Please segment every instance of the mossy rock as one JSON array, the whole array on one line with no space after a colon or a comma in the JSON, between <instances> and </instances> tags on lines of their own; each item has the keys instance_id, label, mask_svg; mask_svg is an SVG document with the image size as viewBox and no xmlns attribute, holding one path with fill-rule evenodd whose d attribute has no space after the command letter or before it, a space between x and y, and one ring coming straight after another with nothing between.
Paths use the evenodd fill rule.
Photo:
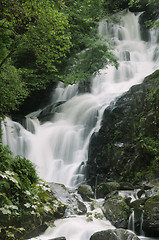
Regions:
<instances>
[{"instance_id":1,"label":"mossy rock","mask_svg":"<svg viewBox=\"0 0 159 240\"><path fill-rule=\"evenodd\" d=\"M139 238L132 232L128 230L120 229L109 229L109 230L97 232L92 235L90 239L91 240L119 240L119 239L126 240L139 240Z\"/></svg>"},{"instance_id":2,"label":"mossy rock","mask_svg":"<svg viewBox=\"0 0 159 240\"><path fill-rule=\"evenodd\" d=\"M103 206L103 212L105 216L115 227L120 228L125 228L125 230L128 226L128 221L130 214L131 213L130 208L125 201L121 196L115 196L106 200Z\"/></svg>"},{"instance_id":3,"label":"mossy rock","mask_svg":"<svg viewBox=\"0 0 159 240\"><path fill-rule=\"evenodd\" d=\"M139 209L142 210L147 199L148 198L140 198L142 199L138 199L132 202L131 201L130 207L135 209Z\"/></svg>"},{"instance_id":4,"label":"mossy rock","mask_svg":"<svg viewBox=\"0 0 159 240\"><path fill-rule=\"evenodd\" d=\"M115 182L104 182L106 183L101 183L101 184L97 186L97 192L96 190L97 198L103 198L108 194L114 191L119 189L120 186L119 183Z\"/></svg>"},{"instance_id":5,"label":"mossy rock","mask_svg":"<svg viewBox=\"0 0 159 240\"><path fill-rule=\"evenodd\" d=\"M148 236L159 236L159 195L157 195L149 198L145 203L144 212L143 225L143 229Z\"/></svg>"}]
</instances>

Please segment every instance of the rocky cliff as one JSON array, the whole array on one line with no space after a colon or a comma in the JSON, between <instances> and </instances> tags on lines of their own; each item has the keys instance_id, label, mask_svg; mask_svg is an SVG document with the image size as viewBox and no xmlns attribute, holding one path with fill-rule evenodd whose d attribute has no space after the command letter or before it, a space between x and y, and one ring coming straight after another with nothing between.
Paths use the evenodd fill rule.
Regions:
<instances>
[{"instance_id":1,"label":"rocky cliff","mask_svg":"<svg viewBox=\"0 0 159 240\"><path fill-rule=\"evenodd\" d=\"M93 134L90 141L87 171L87 182L94 186L96 181L98 183L111 180L124 181L130 181L135 183L142 179L148 179L155 178L159 172L158 168L159 158L159 69L144 79L143 83L132 87L128 92L124 94L109 106L104 112L103 118L99 132Z\"/></svg>"}]
</instances>

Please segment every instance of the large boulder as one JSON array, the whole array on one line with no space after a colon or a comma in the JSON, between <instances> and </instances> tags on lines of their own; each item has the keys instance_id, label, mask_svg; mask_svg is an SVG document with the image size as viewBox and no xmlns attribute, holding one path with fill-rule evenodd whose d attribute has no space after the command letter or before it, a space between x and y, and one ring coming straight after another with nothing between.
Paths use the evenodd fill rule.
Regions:
<instances>
[{"instance_id":1,"label":"large boulder","mask_svg":"<svg viewBox=\"0 0 159 240\"><path fill-rule=\"evenodd\" d=\"M144 211L143 225L143 229L147 236L159 236L159 195L155 195L157 196L153 196L148 199L145 204Z\"/></svg>"},{"instance_id":2,"label":"large boulder","mask_svg":"<svg viewBox=\"0 0 159 240\"><path fill-rule=\"evenodd\" d=\"M97 232L92 235L90 239L91 240L139 240L139 238L132 232L128 230L120 229L109 229L109 230Z\"/></svg>"},{"instance_id":3,"label":"large boulder","mask_svg":"<svg viewBox=\"0 0 159 240\"><path fill-rule=\"evenodd\" d=\"M120 228L125 228L125 230L128 226L128 222L130 214L131 213L130 208L125 201L121 196L113 196L105 201L103 207L103 212L105 216L115 227Z\"/></svg>"}]
</instances>

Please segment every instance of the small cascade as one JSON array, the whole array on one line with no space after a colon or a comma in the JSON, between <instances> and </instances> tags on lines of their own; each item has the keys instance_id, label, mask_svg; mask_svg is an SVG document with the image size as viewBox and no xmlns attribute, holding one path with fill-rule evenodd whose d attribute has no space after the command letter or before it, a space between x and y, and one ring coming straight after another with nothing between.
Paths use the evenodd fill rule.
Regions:
<instances>
[{"instance_id":1,"label":"small cascade","mask_svg":"<svg viewBox=\"0 0 159 240\"><path fill-rule=\"evenodd\" d=\"M135 234L135 222L134 215L134 211L132 211L131 216L130 214L128 225L128 229L132 230Z\"/></svg>"},{"instance_id":2,"label":"small cascade","mask_svg":"<svg viewBox=\"0 0 159 240\"><path fill-rule=\"evenodd\" d=\"M141 236L145 236L145 234L142 227L143 225L143 219L144 211L142 211L140 219L140 228L139 235Z\"/></svg>"},{"instance_id":3,"label":"small cascade","mask_svg":"<svg viewBox=\"0 0 159 240\"><path fill-rule=\"evenodd\" d=\"M135 209L134 209L131 214L129 218L128 227L128 229L132 231L138 235L143 237L144 235L145 237L145 234L142 228L143 224L143 213L142 209L141 212L136 212ZM141 217L137 216L137 218L136 217L136 215L141 215L139 216ZM139 222L138 223L138 219L137 219L138 218L139 218Z\"/></svg>"},{"instance_id":4,"label":"small cascade","mask_svg":"<svg viewBox=\"0 0 159 240\"><path fill-rule=\"evenodd\" d=\"M49 227L45 232L45 233L40 236L36 238L32 238L29 240L45 240L57 238L63 236L68 240L79 240L77 239L84 240L89 240L91 236L93 233L107 229L115 229L115 228L104 216L101 209L101 205L104 203L100 201L102 200L96 200L96 208L93 210L91 210L91 206L89 202L84 202L84 203L87 207L87 213L84 217L84 215L81 216L77 215L71 215L71 217L63 219L57 220L54 223L56 227L52 228Z\"/></svg>"},{"instance_id":5,"label":"small cascade","mask_svg":"<svg viewBox=\"0 0 159 240\"><path fill-rule=\"evenodd\" d=\"M64 87L64 84L60 82L55 90L51 100L51 102L55 103L65 101L67 101L78 94L78 86L77 84L69 85L66 87Z\"/></svg>"}]
</instances>

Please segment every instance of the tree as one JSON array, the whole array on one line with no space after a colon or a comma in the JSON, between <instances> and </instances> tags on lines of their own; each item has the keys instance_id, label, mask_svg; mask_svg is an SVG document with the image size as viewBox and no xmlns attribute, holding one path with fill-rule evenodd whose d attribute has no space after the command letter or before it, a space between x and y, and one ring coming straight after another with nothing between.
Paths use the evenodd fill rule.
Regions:
<instances>
[{"instance_id":1,"label":"tree","mask_svg":"<svg viewBox=\"0 0 159 240\"><path fill-rule=\"evenodd\" d=\"M36 4L32 5L32 2L26 4L29 10L30 10L30 14L33 19L34 17L34 23L29 25L27 33L25 35L25 39L28 45L32 46L34 50L36 58L36 62L37 66L48 71L53 72L57 71L58 66L61 62L62 58L64 58L69 51L71 46L71 40L70 42L71 37L69 29L69 25L67 15L63 13L58 11L53 4L49 1L45 1L41 0L42 1L36 1ZM32 8L34 8L34 12L32 12Z\"/></svg>"},{"instance_id":2,"label":"tree","mask_svg":"<svg viewBox=\"0 0 159 240\"><path fill-rule=\"evenodd\" d=\"M12 30L10 29L10 25L8 21L4 19L0 21L0 30L1 28L0 35L0 50L1 48L0 55L0 117L2 117L12 109L16 109L16 107L27 94L27 89L26 91L25 85L21 80L21 78L16 68L12 65L11 64L10 57L13 51L14 51L15 43L11 36L12 36Z\"/></svg>"},{"instance_id":3,"label":"tree","mask_svg":"<svg viewBox=\"0 0 159 240\"><path fill-rule=\"evenodd\" d=\"M46 0L47 1L40 0L28 1L2 0L2 6L3 12L0 17L9 21L14 39L15 42L18 35L21 37L21 41L26 45L30 46L34 51L36 58L36 63L38 67L47 69L49 71L57 71L57 67L61 62L61 60L66 54L69 50L71 45L70 37L69 24L67 19L67 15L57 9L56 8L52 1ZM19 48L17 44L16 49Z\"/></svg>"},{"instance_id":4,"label":"tree","mask_svg":"<svg viewBox=\"0 0 159 240\"><path fill-rule=\"evenodd\" d=\"M86 44L87 48L79 53L75 55L74 59L70 59L71 62L68 69L67 68L68 73L66 73L65 81L66 85L68 83L76 83L82 81L90 81L93 74L96 74L99 70L100 69L109 65L114 65L117 69L118 65L118 64L116 56L112 53L112 49L111 45L106 39L102 39L99 35L95 37L90 39L90 38L87 39L87 43Z\"/></svg>"},{"instance_id":5,"label":"tree","mask_svg":"<svg viewBox=\"0 0 159 240\"><path fill-rule=\"evenodd\" d=\"M0 14L0 79L1 77L0 88L1 93L0 100L1 106L0 115L7 113L11 110L14 110L25 97L33 90L43 88L47 85L50 80L45 77L39 81L39 76L44 72L58 72L58 68L62 60L69 51L71 44L69 27L69 23L67 19L67 15L59 10L53 3L53 1L34 0L30 2L25 0L2 0L0 6L2 10ZM25 62L22 60L26 58L26 54L28 57ZM30 56L31 64L28 64ZM18 66L18 62L21 62L21 66ZM27 67L25 65L27 61ZM27 77L31 75L33 77Z\"/></svg>"}]
</instances>

